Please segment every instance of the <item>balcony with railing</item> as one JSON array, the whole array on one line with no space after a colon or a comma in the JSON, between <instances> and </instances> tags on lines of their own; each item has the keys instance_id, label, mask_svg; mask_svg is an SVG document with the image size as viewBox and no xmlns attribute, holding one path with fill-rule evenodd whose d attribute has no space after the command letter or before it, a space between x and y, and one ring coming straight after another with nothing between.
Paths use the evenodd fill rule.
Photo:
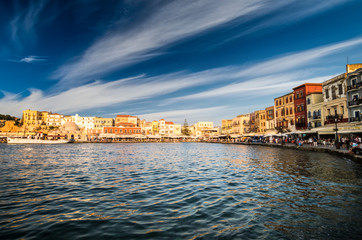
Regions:
<instances>
[{"instance_id":1,"label":"balcony with railing","mask_svg":"<svg viewBox=\"0 0 362 240\"><path fill-rule=\"evenodd\" d=\"M360 122L362 119L361 117L351 117L350 119L349 117L349 122Z\"/></svg>"},{"instance_id":2,"label":"balcony with railing","mask_svg":"<svg viewBox=\"0 0 362 240\"><path fill-rule=\"evenodd\" d=\"M358 82L355 84L353 84L349 86L347 86L347 91L353 90L357 89L362 86L362 82Z\"/></svg>"},{"instance_id":3,"label":"balcony with railing","mask_svg":"<svg viewBox=\"0 0 362 240\"><path fill-rule=\"evenodd\" d=\"M232 125L234 127L239 126L239 122L237 121L238 122L233 122Z\"/></svg>"},{"instance_id":4,"label":"balcony with railing","mask_svg":"<svg viewBox=\"0 0 362 240\"><path fill-rule=\"evenodd\" d=\"M353 99L353 100L348 102L348 106L357 106L361 104L362 104L362 99Z\"/></svg>"},{"instance_id":5,"label":"balcony with railing","mask_svg":"<svg viewBox=\"0 0 362 240\"><path fill-rule=\"evenodd\" d=\"M341 123L348 122L348 118L343 118L343 114L337 114L335 115L328 115L327 114L326 119L324 124L326 125L327 124L333 124L337 121L339 123Z\"/></svg>"}]
</instances>

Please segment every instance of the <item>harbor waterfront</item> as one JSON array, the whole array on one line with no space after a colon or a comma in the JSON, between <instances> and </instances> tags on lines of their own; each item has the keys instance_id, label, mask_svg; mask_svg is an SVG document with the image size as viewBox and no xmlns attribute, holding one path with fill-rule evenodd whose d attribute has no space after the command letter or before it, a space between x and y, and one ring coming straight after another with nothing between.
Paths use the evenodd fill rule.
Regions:
<instances>
[{"instance_id":1,"label":"harbor waterfront","mask_svg":"<svg viewBox=\"0 0 362 240\"><path fill-rule=\"evenodd\" d=\"M2 239L173 239L358 239L362 233L360 214L362 210L362 165L332 154L252 145L195 143L185 143L133 143L37 145L16 145L0 144L1 177L0 216L0 235Z\"/></svg>"}]
</instances>

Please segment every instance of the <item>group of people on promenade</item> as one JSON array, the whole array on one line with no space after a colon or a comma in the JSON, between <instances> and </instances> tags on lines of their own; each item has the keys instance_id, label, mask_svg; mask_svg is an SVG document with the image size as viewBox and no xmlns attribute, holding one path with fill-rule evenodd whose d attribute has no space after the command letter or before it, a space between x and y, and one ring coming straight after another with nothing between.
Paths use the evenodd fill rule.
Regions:
<instances>
[{"instance_id":1,"label":"group of people on promenade","mask_svg":"<svg viewBox=\"0 0 362 240\"><path fill-rule=\"evenodd\" d=\"M319 139L315 137L303 138L297 138L295 139L283 137L279 137L277 138L272 138L269 142L270 143L283 143L281 142L295 144L299 146L307 145L316 147L319 146L330 147L335 146L335 139L333 138L319 138ZM361 138L362 137L354 137L350 138L346 137L342 137L339 142L340 146L341 147L347 149L347 150L353 147L355 147L362 143ZM268 143L268 140L269 139L264 139L260 142Z\"/></svg>"},{"instance_id":2,"label":"group of people on promenade","mask_svg":"<svg viewBox=\"0 0 362 240\"><path fill-rule=\"evenodd\" d=\"M335 138L331 137L327 138L317 138L316 136L302 137L298 137L294 138L290 136L273 136L265 137L259 136L261 137L249 137L241 139L219 139L218 142L244 142L253 143L253 142L257 143L276 144L280 144L284 145L285 144L301 146L320 147L336 148L349 151L351 153L354 148L362 148L362 141L361 137L357 136L345 137L341 137L337 143L335 142Z\"/></svg>"}]
</instances>

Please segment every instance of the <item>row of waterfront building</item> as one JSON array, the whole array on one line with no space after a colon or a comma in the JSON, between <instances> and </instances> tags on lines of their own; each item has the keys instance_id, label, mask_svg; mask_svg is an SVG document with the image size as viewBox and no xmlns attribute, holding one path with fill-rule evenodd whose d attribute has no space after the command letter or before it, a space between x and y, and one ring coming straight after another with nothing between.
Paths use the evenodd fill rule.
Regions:
<instances>
[{"instance_id":1,"label":"row of waterfront building","mask_svg":"<svg viewBox=\"0 0 362 240\"><path fill-rule=\"evenodd\" d=\"M334 134L338 129L340 134L345 133L355 133L362 132L361 114L362 110L362 64L346 64L346 72L320 83L305 83L292 89L292 91L274 99L274 105L251 113L239 115L235 118L222 120L222 133L226 134L247 136L254 135L272 135L277 133L304 134L308 133L327 134Z\"/></svg>"},{"instance_id":2,"label":"row of waterfront building","mask_svg":"<svg viewBox=\"0 0 362 240\"><path fill-rule=\"evenodd\" d=\"M251 113L239 115L232 119L223 119L221 127L214 127L213 122L198 122L190 126L178 124L162 119L158 121L147 122L135 116L127 115L118 115L114 118L92 117L84 117L77 114L70 116L46 111L24 110L21 121L21 127L15 128L0 124L0 136L5 132L14 132L18 135L42 133L56 137L73 137L84 140L107 138L144 137L156 138L169 137L178 137L188 135L199 137L240 137L260 135L269 136L282 133L289 134L303 134L312 133L320 135L337 135L336 131L338 126L339 134L362 133L362 77L362 64L346 64L346 72L320 83L305 83L292 89L292 91L274 99L274 105Z\"/></svg>"},{"instance_id":3,"label":"row of waterfront building","mask_svg":"<svg viewBox=\"0 0 362 240\"><path fill-rule=\"evenodd\" d=\"M147 122L146 120L141 120L139 117L130 115L118 115L114 118L92 117L84 117L77 114L71 116L45 111L32 110L28 109L23 111L21 122L21 126L16 130L17 134L29 135L33 134L42 133L46 134L51 137L70 138L85 140L89 140L107 138L141 138L147 136L153 138L157 138L166 137L175 138L186 135L190 136L201 137L219 133L219 128L213 126L213 122L198 122L191 126L178 124L173 122L162 119L158 121Z\"/></svg>"}]
</instances>

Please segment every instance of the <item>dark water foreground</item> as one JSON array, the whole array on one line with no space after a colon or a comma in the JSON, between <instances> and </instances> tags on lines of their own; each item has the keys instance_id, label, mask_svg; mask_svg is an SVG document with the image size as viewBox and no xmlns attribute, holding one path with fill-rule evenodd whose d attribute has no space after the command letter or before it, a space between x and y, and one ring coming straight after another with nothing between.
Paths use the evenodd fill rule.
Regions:
<instances>
[{"instance_id":1,"label":"dark water foreground","mask_svg":"<svg viewBox=\"0 0 362 240\"><path fill-rule=\"evenodd\" d=\"M45 146L0 144L0 239L212 239L360 239L362 232L362 166L346 159L324 153L317 153L265 147L194 143L156 144L77 144Z\"/></svg>"}]
</instances>

